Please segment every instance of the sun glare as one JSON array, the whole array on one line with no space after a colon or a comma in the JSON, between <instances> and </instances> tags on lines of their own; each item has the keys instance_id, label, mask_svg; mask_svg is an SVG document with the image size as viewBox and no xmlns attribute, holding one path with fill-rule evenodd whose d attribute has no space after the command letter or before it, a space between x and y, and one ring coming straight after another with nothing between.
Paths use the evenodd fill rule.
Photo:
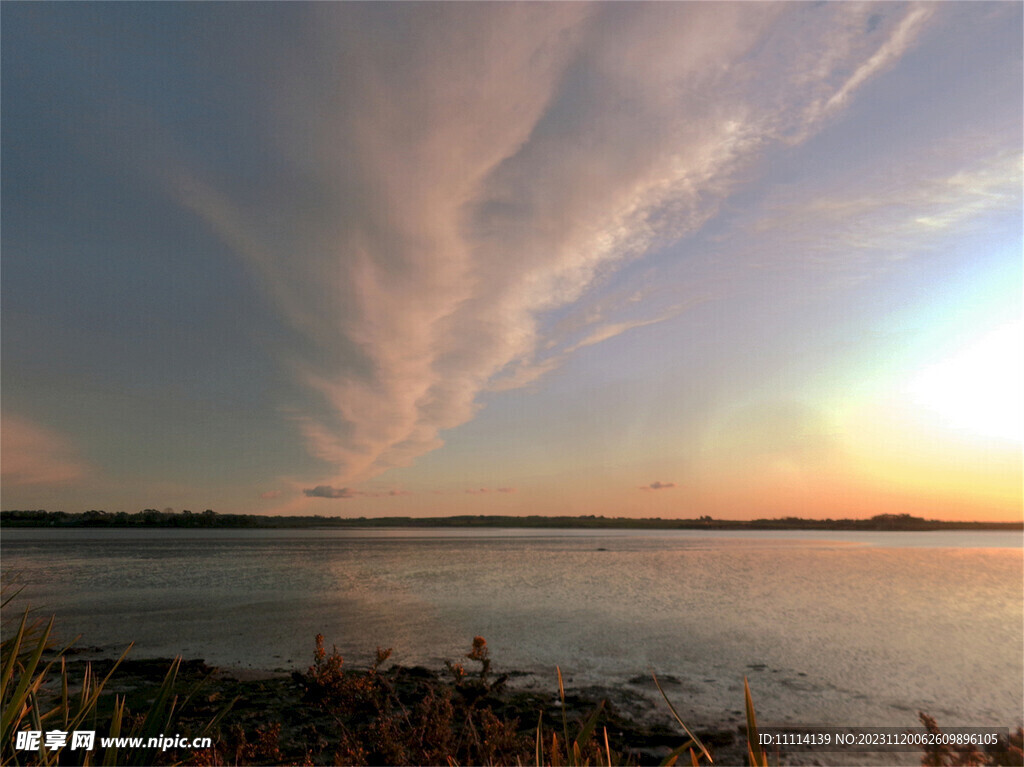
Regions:
<instances>
[{"instance_id":1,"label":"sun glare","mask_svg":"<svg viewBox=\"0 0 1024 767\"><path fill-rule=\"evenodd\" d=\"M1024 441L1024 337L1021 321L1001 325L949 357L924 369L910 381L907 391L916 403L936 413L946 425L980 435L1008 439L1019 442Z\"/></svg>"}]
</instances>

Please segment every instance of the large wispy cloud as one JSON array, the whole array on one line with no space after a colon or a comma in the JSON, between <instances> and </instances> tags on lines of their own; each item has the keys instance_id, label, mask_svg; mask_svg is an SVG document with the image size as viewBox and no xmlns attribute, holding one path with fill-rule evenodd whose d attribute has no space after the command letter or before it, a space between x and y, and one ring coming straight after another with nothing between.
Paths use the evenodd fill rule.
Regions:
<instances>
[{"instance_id":1,"label":"large wispy cloud","mask_svg":"<svg viewBox=\"0 0 1024 767\"><path fill-rule=\"evenodd\" d=\"M442 445L441 433L474 417L482 390L520 386L559 366L568 353L685 311L687 301L645 316L611 317L613 307L579 326L577 338L551 350L541 328L545 313L565 306L622 265L697 230L712 217L767 145L802 141L854 100L859 89L903 55L929 20L927 7L841 3L819 5L675 3L665 4L305 5L314 16L293 42L305 52L267 73L266 114L258 129L285 166L280 187L251 190L195 169L180 171L172 182L179 199L204 219L239 254L299 340L281 358L316 401L291 407L311 453L330 465L329 476L305 495L345 499L355 492L348 487Z\"/></svg>"}]
</instances>

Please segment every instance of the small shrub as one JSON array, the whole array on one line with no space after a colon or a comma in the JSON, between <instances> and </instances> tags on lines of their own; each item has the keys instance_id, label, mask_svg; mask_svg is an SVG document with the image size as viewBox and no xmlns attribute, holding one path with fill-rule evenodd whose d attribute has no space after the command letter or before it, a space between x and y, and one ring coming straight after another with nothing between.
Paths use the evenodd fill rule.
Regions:
<instances>
[{"instance_id":1,"label":"small shrub","mask_svg":"<svg viewBox=\"0 0 1024 767\"><path fill-rule=\"evenodd\" d=\"M501 677L493 684L489 683L490 658L484 637L475 637L467 658L481 664L480 672L470 679L461 663L447 663L453 682L451 686L439 684L434 677L403 680L402 695L395 689L403 670L394 668L384 671L380 668L390 655L390 650L378 650L375 661L365 673L348 671L336 647L329 653L325 650L323 636L317 635L313 663L301 680L304 690L304 699L329 715L335 724L328 738L337 745L333 757L336 764L495 764L517 763L519 755L528 753L529 743L518 731L518 721L500 718L490 707L488 698L507 677Z\"/></svg>"},{"instance_id":2,"label":"small shrub","mask_svg":"<svg viewBox=\"0 0 1024 767\"><path fill-rule=\"evenodd\" d=\"M281 730L280 723L257 726L254 740L250 743L242 727L235 725L228 729L227 749L234 752L234 759L232 763L237 765L254 764L284 764L284 759L279 743Z\"/></svg>"},{"instance_id":3,"label":"small shrub","mask_svg":"<svg viewBox=\"0 0 1024 767\"><path fill-rule=\"evenodd\" d=\"M481 663L481 668L479 672L479 678L481 682L486 683L486 678L490 670L491 662L489 658L489 651L484 637L480 636L475 636L472 642L472 647L470 652L466 654L467 658Z\"/></svg>"}]
</instances>

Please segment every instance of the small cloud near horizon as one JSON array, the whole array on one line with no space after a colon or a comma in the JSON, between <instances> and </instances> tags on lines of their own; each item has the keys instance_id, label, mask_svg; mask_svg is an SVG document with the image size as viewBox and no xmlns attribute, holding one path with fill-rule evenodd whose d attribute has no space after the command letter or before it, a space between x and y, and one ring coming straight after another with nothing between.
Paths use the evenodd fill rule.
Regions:
<instances>
[{"instance_id":1,"label":"small cloud near horizon","mask_svg":"<svg viewBox=\"0 0 1024 767\"><path fill-rule=\"evenodd\" d=\"M279 490L272 490L270 491L261 492L259 497L266 500L269 499L275 499L280 497L281 493Z\"/></svg>"},{"instance_id":2,"label":"small cloud near horizon","mask_svg":"<svg viewBox=\"0 0 1024 767\"><path fill-rule=\"evenodd\" d=\"M518 490L514 487L501 487L497 488L497 492L504 493L514 493Z\"/></svg>"},{"instance_id":3,"label":"small cloud near horizon","mask_svg":"<svg viewBox=\"0 0 1024 767\"><path fill-rule=\"evenodd\" d=\"M465 490L465 493L470 494L485 494L491 491L487 488L481 488L477 489L469 489Z\"/></svg>"},{"instance_id":4,"label":"small cloud near horizon","mask_svg":"<svg viewBox=\"0 0 1024 767\"><path fill-rule=\"evenodd\" d=\"M355 491L348 487L336 488L326 485L320 485L311 489L303 489L303 494L308 497L313 497L337 499L340 498L347 499L362 494L357 491Z\"/></svg>"},{"instance_id":5,"label":"small cloud near horizon","mask_svg":"<svg viewBox=\"0 0 1024 767\"><path fill-rule=\"evenodd\" d=\"M306 497L312 497L336 499L348 499L356 497L366 497L373 498L407 496L414 495L411 491L400 489L392 489L384 491L361 491L348 487L337 488L327 485L320 485L314 488L301 490ZM269 496L265 493L263 497L276 497L279 493L274 490L275 496Z\"/></svg>"},{"instance_id":6,"label":"small cloud near horizon","mask_svg":"<svg viewBox=\"0 0 1024 767\"><path fill-rule=\"evenodd\" d=\"M665 482L655 481L646 486L640 486L639 489L644 491L653 490L668 489L677 487L675 482Z\"/></svg>"}]
</instances>

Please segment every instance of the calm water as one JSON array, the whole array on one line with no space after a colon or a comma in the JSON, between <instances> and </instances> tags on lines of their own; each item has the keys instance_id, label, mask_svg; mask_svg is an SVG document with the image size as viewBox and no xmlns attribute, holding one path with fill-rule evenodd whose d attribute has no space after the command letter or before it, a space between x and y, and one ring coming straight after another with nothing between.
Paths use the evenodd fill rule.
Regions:
<instances>
[{"instance_id":1,"label":"calm water","mask_svg":"<svg viewBox=\"0 0 1024 767\"><path fill-rule=\"evenodd\" d=\"M1024 718L1024 571L1019 533L839 533L658 531L424 530L297 531L4 530L0 544L5 577L14 572L27 586L23 598L46 613L56 613L65 634L83 634L78 644L119 650L135 639L134 657L181 654L221 665L296 669L310 664L315 634L322 633L358 666L366 662L377 645L394 648L395 661L440 667L445 659L460 659L477 633L487 638L496 669L528 670L546 689L555 689L554 666L560 664L572 687L593 684L631 686L630 679L653 670L680 680L671 689L676 705L697 723L740 719L743 675L749 676L761 720L768 721L865 725L914 725L920 708L947 724L1010 726Z\"/></svg>"}]
</instances>

